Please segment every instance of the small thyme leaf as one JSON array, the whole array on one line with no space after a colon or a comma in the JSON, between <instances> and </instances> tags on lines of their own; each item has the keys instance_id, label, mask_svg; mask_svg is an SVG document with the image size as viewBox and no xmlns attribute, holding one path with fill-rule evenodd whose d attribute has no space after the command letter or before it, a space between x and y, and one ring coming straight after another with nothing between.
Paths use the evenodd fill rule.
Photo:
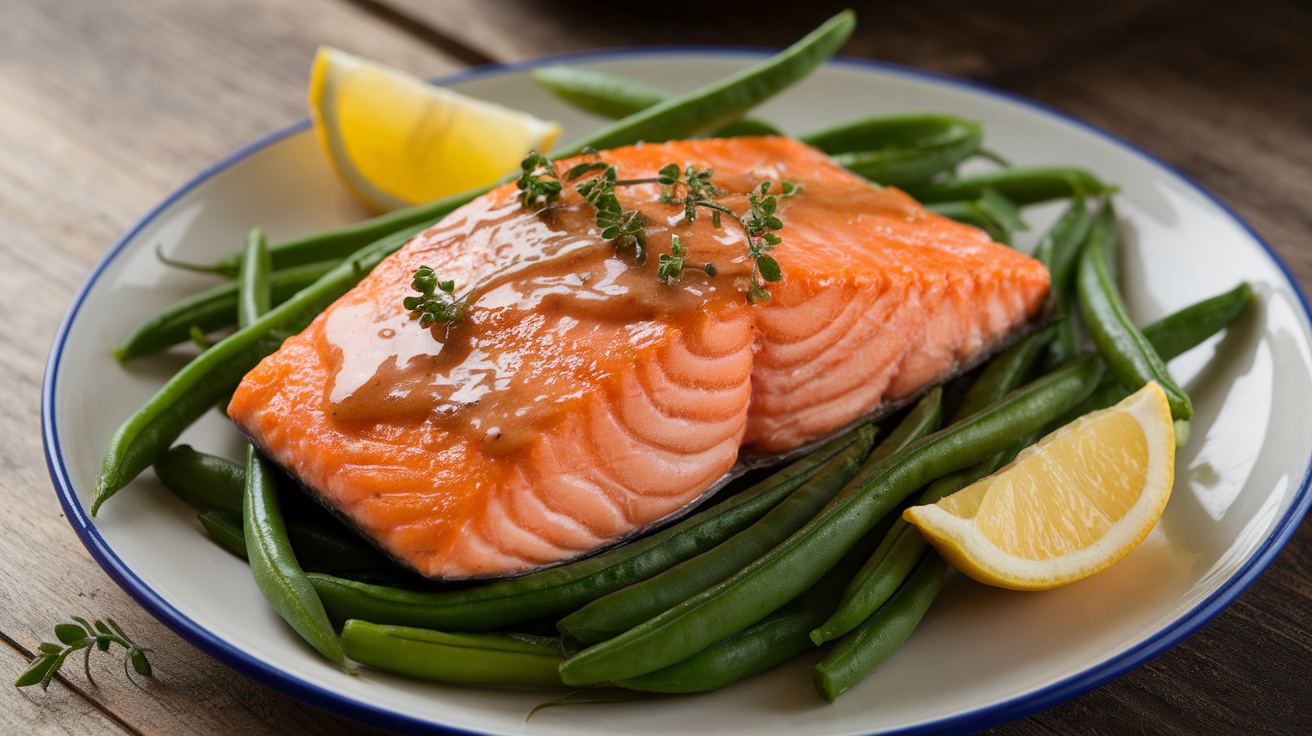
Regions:
<instances>
[{"instance_id":1,"label":"small thyme leaf","mask_svg":"<svg viewBox=\"0 0 1312 736\"><path fill-rule=\"evenodd\" d=\"M145 655L145 650L138 648L134 648L129 654L128 658L131 662L134 671L139 675L148 677L153 676L153 670L148 660Z\"/></svg>"},{"instance_id":2,"label":"small thyme leaf","mask_svg":"<svg viewBox=\"0 0 1312 736\"><path fill-rule=\"evenodd\" d=\"M585 147L580 153L591 158L569 168L562 178L550 158L534 150L521 162L520 201L528 208L538 212L550 205L563 189L563 181L573 182L582 199L596 210L595 222L603 239L611 241L617 253L630 252L638 263L645 263L647 254L645 219L639 210L626 210L616 193L616 187L657 183L661 188L658 203L683 206L685 222L694 223L701 209L710 210L713 227L721 228L723 214L731 214L744 230L752 266L746 298L752 304L769 302L770 294L765 285L783 280L783 272L776 258L767 254L784 241L776 232L785 226L778 214L778 199L794 197L804 189L799 183L781 179L778 196L770 195L774 182L762 179L748 194L748 212L741 214L714 201L727 193L713 183L714 169L690 164L666 163L653 178L621 179L616 167L601 160L597 150ZM463 300L454 299L454 283L449 281L438 283L430 268L424 267L417 271L413 286L421 295L404 298L405 309L418 312L421 324L444 322L450 324L459 319L467 308ZM673 235L670 253L658 256L657 279L669 285L681 280L686 268L697 268L714 277L718 269L711 263L699 264L688 260L688 249Z\"/></svg>"},{"instance_id":3,"label":"small thyme leaf","mask_svg":"<svg viewBox=\"0 0 1312 736\"><path fill-rule=\"evenodd\" d=\"M14 683L16 687L25 687L38 684L44 680L46 674L55 661L55 657L48 655L42 655L33 660L29 666L19 677Z\"/></svg>"},{"instance_id":4,"label":"small thyme leaf","mask_svg":"<svg viewBox=\"0 0 1312 736\"><path fill-rule=\"evenodd\" d=\"M90 634L80 626L76 624L59 624L54 627L54 632L59 641L66 645L73 645L84 641Z\"/></svg>"},{"instance_id":5,"label":"small thyme leaf","mask_svg":"<svg viewBox=\"0 0 1312 736\"><path fill-rule=\"evenodd\" d=\"M451 325L464 316L468 309L467 296L459 299L454 297L455 284L453 280L438 281L436 274L429 266L421 266L415 272L411 287L421 295L404 297L402 304L404 308L418 318L422 327L439 322Z\"/></svg>"},{"instance_id":6,"label":"small thyme leaf","mask_svg":"<svg viewBox=\"0 0 1312 736\"><path fill-rule=\"evenodd\" d=\"M607 169L608 165L600 161L593 161L578 164L568 169L564 177L565 180L572 181L588 173L595 171L602 171Z\"/></svg>"},{"instance_id":7,"label":"small thyme leaf","mask_svg":"<svg viewBox=\"0 0 1312 736\"><path fill-rule=\"evenodd\" d=\"M521 175L516 185L520 191L518 197L524 206L534 211L539 211L547 207L559 194L563 187L552 160L545 155L536 151L532 151L521 161Z\"/></svg>"},{"instance_id":8,"label":"small thyme leaf","mask_svg":"<svg viewBox=\"0 0 1312 736\"><path fill-rule=\"evenodd\" d=\"M90 681L89 659L92 648L107 652L112 644L118 644L126 650L124 657L125 673L129 663L138 675L151 676L152 672L146 654L149 650L133 642L117 624L109 619L109 626L97 619L93 624L80 617L71 617L76 623L63 623L55 626L55 635L65 646L48 642L41 643L38 648L39 654L13 684L17 687L26 687L39 684L45 691L69 656L75 652L83 649L84 670Z\"/></svg>"},{"instance_id":9,"label":"small thyme leaf","mask_svg":"<svg viewBox=\"0 0 1312 736\"><path fill-rule=\"evenodd\" d=\"M684 260L688 252L682 245L679 237L675 234L672 238L670 254L660 254L657 275L658 279L667 284L675 283L682 280Z\"/></svg>"}]
</instances>

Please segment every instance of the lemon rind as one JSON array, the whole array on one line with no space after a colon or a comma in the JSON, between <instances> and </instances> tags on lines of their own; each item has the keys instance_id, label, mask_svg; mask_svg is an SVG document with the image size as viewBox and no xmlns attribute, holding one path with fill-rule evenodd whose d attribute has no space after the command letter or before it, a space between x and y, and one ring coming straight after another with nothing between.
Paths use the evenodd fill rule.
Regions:
<instances>
[{"instance_id":1,"label":"lemon rind","mask_svg":"<svg viewBox=\"0 0 1312 736\"><path fill-rule=\"evenodd\" d=\"M1103 412L1127 411L1142 427L1149 446L1144 485L1146 490L1108 534L1093 544L1074 552L1042 560L1020 557L1001 550L988 541L972 521L954 515L933 504L907 509L906 519L914 523L949 563L972 578L991 585L1021 590L1042 590L1073 582L1105 569L1126 556L1144 540L1155 526L1169 500L1174 478L1174 432L1165 396L1155 384L1151 384L1116 406L1090 415L1060 431L1078 431L1078 424L1091 421ZM1022 462L1035 448L1031 448L1011 464Z\"/></svg>"}]
</instances>

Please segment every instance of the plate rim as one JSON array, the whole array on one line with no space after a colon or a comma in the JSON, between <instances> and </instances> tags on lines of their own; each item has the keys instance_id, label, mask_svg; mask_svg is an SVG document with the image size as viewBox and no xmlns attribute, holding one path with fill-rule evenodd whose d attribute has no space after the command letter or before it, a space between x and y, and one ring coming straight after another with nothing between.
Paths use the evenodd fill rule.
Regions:
<instances>
[{"instance_id":1,"label":"plate rim","mask_svg":"<svg viewBox=\"0 0 1312 736\"><path fill-rule=\"evenodd\" d=\"M95 264L76 293L53 339L43 376L41 406L41 433L47 468L68 522L97 563L112 579L155 618L184 639L237 672L310 705L362 723L394 731L476 735L480 733L387 709L320 686L251 656L213 634L170 604L118 557L88 517L77 496L64 460L55 417L55 390L67 337L88 295L110 265L137 235L175 202L242 160L311 127L308 117L244 145L215 161L152 207L118 238ZM1136 645L1105 662L1012 698L950 717L899 728L862 732L872 736L911 733L956 733L983 729L1045 710L1094 689L1142 665L1184 640L1229 606L1268 567L1293 534L1312 505L1312 447L1291 505L1247 561L1213 592L1151 639ZM1256 230L1210 190L1163 159L1120 136L1046 103L970 79L896 63L837 55L824 64L920 80L1001 99L1077 127L1162 169L1210 202L1259 245L1290 286L1302 309L1302 318L1312 333L1312 306L1289 266ZM729 45L668 44L630 48L618 47L548 55L507 63L483 65L433 79L434 84L451 85L485 77L513 74L552 63L594 62L639 56L702 55L761 58L772 52L766 48Z\"/></svg>"}]
</instances>

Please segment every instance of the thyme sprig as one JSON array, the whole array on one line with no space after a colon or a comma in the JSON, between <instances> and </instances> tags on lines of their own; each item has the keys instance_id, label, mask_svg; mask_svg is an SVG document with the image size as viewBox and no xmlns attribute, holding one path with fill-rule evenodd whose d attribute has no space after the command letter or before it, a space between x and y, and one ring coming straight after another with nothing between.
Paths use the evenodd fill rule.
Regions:
<instances>
[{"instance_id":1,"label":"thyme sprig","mask_svg":"<svg viewBox=\"0 0 1312 736\"><path fill-rule=\"evenodd\" d=\"M753 263L747 299L753 304L768 302L771 297L762 280L773 283L782 279L782 271L776 259L767 254L781 243L783 239L775 232L783 228L783 223L776 215L778 202L776 197L768 194L772 183L768 180L760 182L755 192L748 194L749 210L740 220L748 237L748 254ZM792 196L795 186L791 190L785 182L783 197Z\"/></svg>"},{"instance_id":2,"label":"thyme sprig","mask_svg":"<svg viewBox=\"0 0 1312 736\"><path fill-rule=\"evenodd\" d=\"M620 179L616 166L601 161L596 150L588 148L582 152L592 158L572 166L560 177L551 158L535 151L523 160L519 182L520 200L529 209L539 211L550 205L561 193L564 183L586 178L575 185L582 198L596 210L596 223L604 239L612 241L617 252L631 251L638 263L645 263L647 252L645 220L637 209L625 210L616 193L617 187L653 183L661 186L660 203L683 206L685 222L694 223L700 209L709 211L715 228L721 227L723 214L732 217L743 229L752 266L746 298L752 304L768 302L771 296L765 284L781 281L783 274L778 261L769 254L783 239L776 233L784 227L777 213L778 199L793 197L801 191L800 185L784 179L778 195L771 194L772 181L764 179L748 195L748 211L741 214L715 200L727 194L713 182L714 169L688 164L682 168L676 163L665 164L654 178ZM714 277L718 269L711 263L698 263L688 259L688 251L677 236L672 236L671 251L658 257L657 278L668 285L680 281L686 268L697 268ZM450 321L439 316L429 321Z\"/></svg>"},{"instance_id":3,"label":"thyme sprig","mask_svg":"<svg viewBox=\"0 0 1312 736\"><path fill-rule=\"evenodd\" d=\"M672 284L681 280L683 276L683 271L685 267L704 271L708 276L713 277L718 273L714 263L699 263L687 259L688 251L682 244L678 235L671 235L671 253L659 255L657 274L658 279L667 284Z\"/></svg>"},{"instance_id":4,"label":"thyme sprig","mask_svg":"<svg viewBox=\"0 0 1312 736\"><path fill-rule=\"evenodd\" d=\"M689 223L696 221L698 204L713 200L727 193L714 184L711 179L715 170L711 168L698 169L694 164L688 164L681 174L679 166L675 162L662 167L657 178L662 187L662 194L658 201L664 204L676 204L683 205L685 210L685 220ZM713 225L720 228L720 214L718 210L712 210ZM682 197L675 196L680 187L684 193Z\"/></svg>"},{"instance_id":5,"label":"thyme sprig","mask_svg":"<svg viewBox=\"0 0 1312 736\"><path fill-rule=\"evenodd\" d=\"M455 284L453 280L439 281L435 272L429 266L422 266L415 271L411 287L421 295L406 297L403 301L403 307L413 313L417 312L421 327L440 322L450 325L462 318L468 308L468 295L458 299L454 296Z\"/></svg>"},{"instance_id":6,"label":"thyme sprig","mask_svg":"<svg viewBox=\"0 0 1312 736\"><path fill-rule=\"evenodd\" d=\"M89 666L90 655L93 648L106 653L114 643L126 648L123 661L125 676L132 680L131 671L145 677L153 676L152 668L146 656L150 650L134 643L112 618L90 622L78 616L71 616L72 623L57 624L54 628L54 633L61 644L42 642L38 648L39 654L13 684L17 687L25 687L39 684L45 691L69 656L80 650L84 653L84 670L88 680L92 679Z\"/></svg>"},{"instance_id":7,"label":"thyme sprig","mask_svg":"<svg viewBox=\"0 0 1312 736\"><path fill-rule=\"evenodd\" d=\"M596 211L596 226L601 229L601 238L612 241L617 252L622 253L630 249L638 263L646 263L646 241L645 220L638 210L625 210L614 189L621 184L616 167L599 162L578 164L567 172L566 178L572 180L583 173L597 170L598 165L602 166L600 175L589 179L575 186L579 193ZM624 181L625 185L636 182Z\"/></svg>"},{"instance_id":8,"label":"thyme sprig","mask_svg":"<svg viewBox=\"0 0 1312 736\"><path fill-rule=\"evenodd\" d=\"M782 242L782 238L775 232L783 228L783 222L776 214L779 198L789 198L795 196L803 190L800 184L786 180L781 181L781 193L777 196L769 194L773 182L764 179L748 196L749 210L742 215L717 202L703 199L690 201L686 206L692 209L702 207L712 210L713 225L719 228L721 213L730 215L743 228L748 244L748 255L753 264L746 297L751 304L768 303L770 294L765 284L781 281L783 272L777 260L767 254Z\"/></svg>"},{"instance_id":9,"label":"thyme sprig","mask_svg":"<svg viewBox=\"0 0 1312 736\"><path fill-rule=\"evenodd\" d=\"M517 186L520 191L518 197L521 203L530 210L539 211L546 208L559 194L564 186L556 171L554 161L547 156L536 151L532 151L521 161L521 175L517 182Z\"/></svg>"}]
</instances>

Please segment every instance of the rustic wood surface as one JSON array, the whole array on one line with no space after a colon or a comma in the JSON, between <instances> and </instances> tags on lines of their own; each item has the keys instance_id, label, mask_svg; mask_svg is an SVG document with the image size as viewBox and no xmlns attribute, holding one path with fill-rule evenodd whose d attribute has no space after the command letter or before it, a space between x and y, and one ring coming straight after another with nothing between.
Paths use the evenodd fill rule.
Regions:
<instances>
[{"instance_id":1,"label":"rustic wood surface","mask_svg":"<svg viewBox=\"0 0 1312 736\"><path fill-rule=\"evenodd\" d=\"M719 3L696 8L655 4L454 0L214 0L6 0L0 4L0 238L6 265L0 272L0 364L4 371L0 491L6 511L0 526L0 733L179 734L369 733L367 729L309 707L227 670L152 619L98 568L64 520L44 465L37 424L44 359L61 315L97 257L148 208L220 155L302 118L306 74L316 45L331 44L433 77L471 65L586 49L672 43L784 45L831 13L824 4ZM1155 153L1219 194L1284 257L1306 289L1312 279L1312 69L1312 9L1293 0L1238 3L1144 0L1062 3L925 1L916 3L856 3L863 24L845 53L966 76L1029 96L1096 123ZM994 729L998 733L1312 733L1312 531L1304 525L1268 570L1230 608L1174 649L1103 687L1047 711ZM94 684L75 666L48 691L8 688L55 623L74 612L113 617L151 648L159 677L140 690L104 663L93 664Z\"/></svg>"}]
</instances>

